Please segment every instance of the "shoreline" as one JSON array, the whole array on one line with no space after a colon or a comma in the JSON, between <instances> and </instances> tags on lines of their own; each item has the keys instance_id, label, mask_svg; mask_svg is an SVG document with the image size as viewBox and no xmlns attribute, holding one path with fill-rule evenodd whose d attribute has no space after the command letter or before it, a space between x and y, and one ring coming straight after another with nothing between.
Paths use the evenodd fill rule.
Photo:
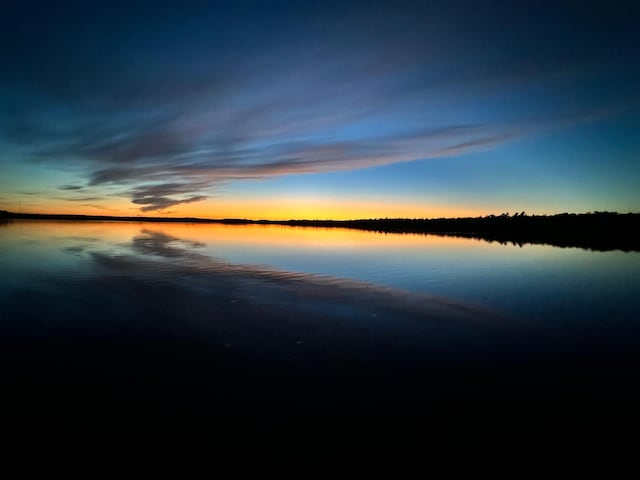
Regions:
<instances>
[{"instance_id":1,"label":"shoreline","mask_svg":"<svg viewBox=\"0 0 640 480\"><path fill-rule=\"evenodd\" d=\"M347 220L303 220L297 219L283 220L214 219L187 217L164 217L80 215L19 213L0 211L0 221L21 220L78 221L102 221L247 225L279 225L300 227L345 228L385 233L406 234L430 234L480 239L491 242L518 244L546 244L561 247L574 247L600 251L616 250L629 251L640 251L640 213L628 213L602 212L575 214L537 215L516 214L512 216L505 214L497 216L421 219L388 218Z\"/></svg>"}]
</instances>

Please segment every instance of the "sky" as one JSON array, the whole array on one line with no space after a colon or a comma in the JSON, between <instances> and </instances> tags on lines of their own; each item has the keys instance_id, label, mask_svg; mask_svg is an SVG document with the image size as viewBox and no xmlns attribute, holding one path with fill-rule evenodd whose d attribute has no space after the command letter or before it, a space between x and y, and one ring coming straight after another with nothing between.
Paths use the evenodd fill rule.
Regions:
<instances>
[{"instance_id":1,"label":"sky","mask_svg":"<svg viewBox=\"0 0 640 480\"><path fill-rule=\"evenodd\" d=\"M0 209L23 212L265 219L301 219L470 216L526 211L531 214L599 211L640 212L640 32L634 2L504 1L231 1L24 1L1 2L0 18Z\"/></svg>"}]
</instances>

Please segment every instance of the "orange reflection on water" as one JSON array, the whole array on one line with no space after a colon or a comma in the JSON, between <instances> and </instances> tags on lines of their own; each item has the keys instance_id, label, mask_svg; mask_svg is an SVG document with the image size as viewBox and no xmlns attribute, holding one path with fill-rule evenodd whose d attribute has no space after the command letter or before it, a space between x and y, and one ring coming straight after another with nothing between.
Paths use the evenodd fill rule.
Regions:
<instances>
[{"instance_id":1,"label":"orange reflection on water","mask_svg":"<svg viewBox=\"0 0 640 480\"><path fill-rule=\"evenodd\" d=\"M252 245L259 244L284 247L284 246L327 249L336 248L403 248L423 246L431 248L444 247L459 247L466 248L480 245L478 241L465 238L435 235L407 234L391 234L352 229L340 228L301 227L282 225L259 225L255 224L243 225L199 224L148 224L147 228L162 232L175 237L207 244L219 242Z\"/></svg>"},{"instance_id":2,"label":"orange reflection on water","mask_svg":"<svg viewBox=\"0 0 640 480\"><path fill-rule=\"evenodd\" d=\"M175 223L149 222L44 221L38 220L24 220L15 223L23 240L29 237L40 238L46 237L52 241L57 238L57 242L71 241L75 238L80 239L94 239L115 244L129 242L144 230L156 231L180 239L209 245L220 243L251 246L260 245L283 248L350 249L364 249L371 248L396 250L422 248L435 249L453 249L486 248L487 244L479 240L449 236L412 234L391 234L342 228L297 227L282 225L260 225L256 224L242 225Z\"/></svg>"}]
</instances>

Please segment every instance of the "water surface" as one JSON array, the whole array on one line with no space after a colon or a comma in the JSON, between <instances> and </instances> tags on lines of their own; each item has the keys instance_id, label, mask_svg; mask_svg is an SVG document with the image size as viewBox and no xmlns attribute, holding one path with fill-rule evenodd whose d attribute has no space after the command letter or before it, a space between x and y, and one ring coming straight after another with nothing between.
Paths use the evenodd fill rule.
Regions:
<instances>
[{"instance_id":1,"label":"water surface","mask_svg":"<svg viewBox=\"0 0 640 480\"><path fill-rule=\"evenodd\" d=\"M429 450L435 452L508 449L505 432L525 438L554 431L581 439L638 430L633 388L640 344L640 252L604 252L536 245L508 245L448 236L383 234L352 230L253 225L248 226L102 222L16 221L0 224L0 327L5 385L3 422L9 432L35 431L61 438L100 433L150 443L163 436L188 435L196 444L232 454L261 452L271 458L290 451L311 457L324 448L339 460L354 448L360 455L378 447L388 452ZM292 439L297 435L314 445L308 450Z\"/></svg>"}]
</instances>

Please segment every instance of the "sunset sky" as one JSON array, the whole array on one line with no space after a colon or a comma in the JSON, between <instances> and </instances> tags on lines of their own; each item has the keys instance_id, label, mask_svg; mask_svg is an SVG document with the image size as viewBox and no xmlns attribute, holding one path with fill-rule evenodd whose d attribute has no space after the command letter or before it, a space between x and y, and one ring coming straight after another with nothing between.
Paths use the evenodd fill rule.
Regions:
<instances>
[{"instance_id":1,"label":"sunset sky","mask_svg":"<svg viewBox=\"0 0 640 480\"><path fill-rule=\"evenodd\" d=\"M640 32L633 2L493 1L336 1L176 2L114 1L8 1L0 5L0 209L26 212L268 219L468 216L506 212L550 213L604 210L624 212L640 210Z\"/></svg>"}]
</instances>

